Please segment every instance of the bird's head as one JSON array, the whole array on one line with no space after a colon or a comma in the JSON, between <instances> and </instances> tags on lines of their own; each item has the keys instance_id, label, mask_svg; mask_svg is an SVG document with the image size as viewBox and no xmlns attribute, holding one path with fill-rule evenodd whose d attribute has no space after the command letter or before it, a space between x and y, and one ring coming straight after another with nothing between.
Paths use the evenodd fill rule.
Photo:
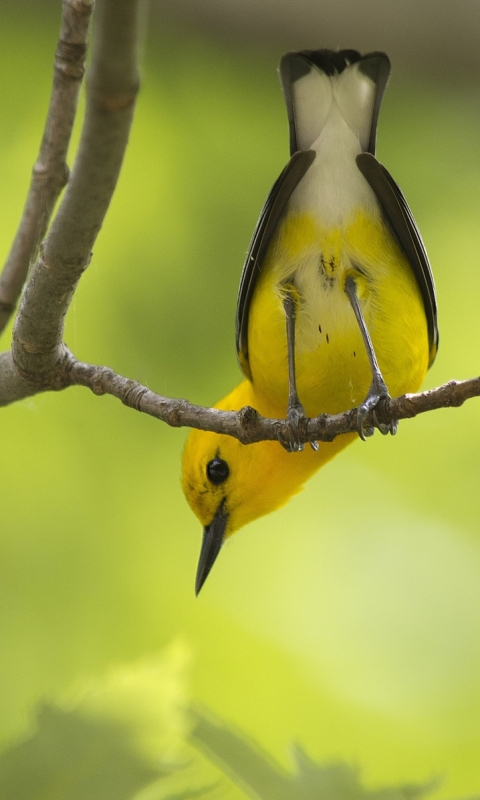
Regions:
<instances>
[{"instance_id":1,"label":"bird's head","mask_svg":"<svg viewBox=\"0 0 480 800\"><path fill-rule=\"evenodd\" d=\"M224 542L230 535L249 522L276 509L286 503L292 495L298 492L307 478L345 444L340 437L334 442L321 445L318 453L307 447L301 452L289 453L276 441L265 441L245 446L231 436L194 429L189 434L183 455L182 476L183 490L192 509L204 528L203 539L197 574L196 589L197 595L209 573ZM245 381L215 406L225 410L238 410L246 405L257 405L250 382Z\"/></svg>"},{"instance_id":2,"label":"bird's head","mask_svg":"<svg viewBox=\"0 0 480 800\"><path fill-rule=\"evenodd\" d=\"M260 516L269 512L289 498L277 496L276 485L272 472L275 455L282 455L280 445L275 442L264 442L246 446L229 436L198 430L192 430L186 444L183 457L182 484L185 495L192 509L204 527L203 540L197 575L196 592L199 592L226 538L247 523Z\"/></svg>"}]
</instances>

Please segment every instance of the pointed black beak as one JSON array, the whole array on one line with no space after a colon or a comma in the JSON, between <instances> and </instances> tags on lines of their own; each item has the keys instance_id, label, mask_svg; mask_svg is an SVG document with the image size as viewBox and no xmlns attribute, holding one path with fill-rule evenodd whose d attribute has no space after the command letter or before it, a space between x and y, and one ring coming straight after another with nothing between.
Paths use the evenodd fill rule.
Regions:
<instances>
[{"instance_id":1,"label":"pointed black beak","mask_svg":"<svg viewBox=\"0 0 480 800\"><path fill-rule=\"evenodd\" d=\"M195 593L198 595L216 559L221 548L228 519L228 514L222 501L211 523L204 528L203 538L196 578Z\"/></svg>"}]
</instances>

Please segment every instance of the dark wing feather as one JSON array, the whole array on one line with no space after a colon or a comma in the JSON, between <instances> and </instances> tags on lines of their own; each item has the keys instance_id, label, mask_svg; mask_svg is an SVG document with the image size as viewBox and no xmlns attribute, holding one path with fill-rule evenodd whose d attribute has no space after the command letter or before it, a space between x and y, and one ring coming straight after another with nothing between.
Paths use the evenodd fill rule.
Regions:
<instances>
[{"instance_id":1,"label":"dark wing feather","mask_svg":"<svg viewBox=\"0 0 480 800\"><path fill-rule=\"evenodd\" d=\"M255 286L262 267L262 263L273 235L276 230L290 196L312 163L315 158L315 152L310 150L296 152L286 166L273 186L268 196L253 234L246 260L242 272L238 297L236 321L236 340L237 352L240 366L246 377L251 378L248 357L248 320L250 304Z\"/></svg>"},{"instance_id":2,"label":"dark wing feather","mask_svg":"<svg viewBox=\"0 0 480 800\"><path fill-rule=\"evenodd\" d=\"M355 158L357 165L379 200L386 218L402 247L415 274L423 299L427 321L430 353L429 366L433 363L438 347L437 309L434 282L427 254L422 240L414 219L401 190L383 165L378 162L374 156L368 153L362 153Z\"/></svg>"}]
</instances>

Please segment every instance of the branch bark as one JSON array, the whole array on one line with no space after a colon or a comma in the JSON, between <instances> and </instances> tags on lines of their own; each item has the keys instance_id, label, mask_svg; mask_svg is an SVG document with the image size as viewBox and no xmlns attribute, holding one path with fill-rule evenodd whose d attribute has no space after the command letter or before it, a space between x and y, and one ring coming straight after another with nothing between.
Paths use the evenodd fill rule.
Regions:
<instances>
[{"instance_id":1,"label":"branch bark","mask_svg":"<svg viewBox=\"0 0 480 800\"><path fill-rule=\"evenodd\" d=\"M198 406L181 399L171 399L157 394L139 383L119 375L109 368L80 362L70 355L70 362L66 369L68 382L72 385L81 385L87 387L96 395L111 394L129 407L152 416L174 427L186 426L233 436L245 444L268 440L287 441L290 435L289 423L285 420L265 418L252 408L246 407L237 412L232 412ZM416 394L407 394L392 400L383 399L376 409L377 420L386 424L393 418L399 420L413 417L435 409L460 406L467 400L480 395L480 377L464 381L451 381L439 387ZM352 409L336 415L323 414L315 418L308 419L301 437L303 442L318 441L328 442L343 434L357 431L357 409ZM365 420L365 426L375 426L372 411Z\"/></svg>"},{"instance_id":2,"label":"branch bark","mask_svg":"<svg viewBox=\"0 0 480 800\"><path fill-rule=\"evenodd\" d=\"M61 28L55 54L53 84L50 104L40 149L33 171L27 199L19 226L0 278L0 335L8 323L17 303L30 266L37 254L38 247L45 235L55 203L68 179L67 154L77 107L79 93L85 69L86 44L93 5L93 0L63 0Z\"/></svg>"}]
</instances>

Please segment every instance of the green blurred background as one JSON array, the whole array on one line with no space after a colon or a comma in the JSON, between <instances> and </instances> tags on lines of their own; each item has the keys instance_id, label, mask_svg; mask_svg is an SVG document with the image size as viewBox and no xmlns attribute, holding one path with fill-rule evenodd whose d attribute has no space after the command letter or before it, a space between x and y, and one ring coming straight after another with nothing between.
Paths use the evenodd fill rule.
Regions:
<instances>
[{"instance_id":1,"label":"green blurred background","mask_svg":"<svg viewBox=\"0 0 480 800\"><path fill-rule=\"evenodd\" d=\"M317 761L343 760L357 765L370 786L443 777L438 797L480 792L480 669L479 402L473 399L462 409L438 411L401 424L398 436L355 444L328 466L284 509L249 526L225 547L198 600L192 590L202 531L182 497L179 481L181 451L186 434L79 388L31 399L1 410L0 617L0 743L4 748L25 734L38 701L68 695L72 686L162 652L173 641L189 655L185 694L258 740L281 764L288 765L288 743L298 741ZM80 359L108 365L162 393L210 405L240 380L233 341L236 294L244 254L265 195L287 159L287 123L275 70L286 39L224 36L163 13L160 6L149 25L136 120L120 181L92 260L68 315L66 341ZM478 84L465 68L439 75L413 62L394 65L379 124L378 154L404 190L423 235L437 281L441 345L426 386L477 375L480 332L480 112ZM45 116L59 17L55 3L10 3L0 2L0 255L6 256L20 215ZM363 46L330 30L332 40L310 34L308 46Z\"/></svg>"}]
</instances>

